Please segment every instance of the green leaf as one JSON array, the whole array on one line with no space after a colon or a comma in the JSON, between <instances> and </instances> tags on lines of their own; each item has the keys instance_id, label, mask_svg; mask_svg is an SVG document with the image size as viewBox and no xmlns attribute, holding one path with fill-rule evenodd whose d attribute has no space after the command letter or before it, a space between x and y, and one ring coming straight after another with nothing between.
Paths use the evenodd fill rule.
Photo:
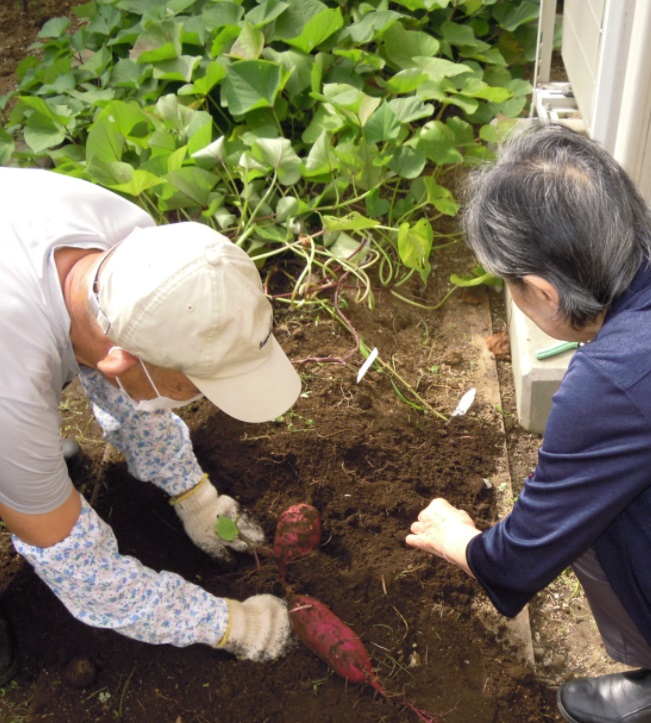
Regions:
<instances>
[{"instance_id":1,"label":"green leaf","mask_svg":"<svg viewBox=\"0 0 651 723\"><path fill-rule=\"evenodd\" d=\"M71 71L57 75L51 83L43 84L38 92L42 95L64 94L74 89L77 83L75 76Z\"/></svg>"},{"instance_id":2,"label":"green leaf","mask_svg":"<svg viewBox=\"0 0 651 723\"><path fill-rule=\"evenodd\" d=\"M310 53L328 38L344 26L344 22L340 8L335 9L326 9L316 15L303 25L301 33L295 37L285 38L286 43L307 53Z\"/></svg>"},{"instance_id":3,"label":"green leaf","mask_svg":"<svg viewBox=\"0 0 651 723\"><path fill-rule=\"evenodd\" d=\"M312 95L330 104L357 126L364 126L368 120L381 103L381 99L373 97L350 85L342 83L324 85L323 95L313 93Z\"/></svg>"},{"instance_id":4,"label":"green leaf","mask_svg":"<svg viewBox=\"0 0 651 723\"><path fill-rule=\"evenodd\" d=\"M12 136L1 127L0 128L0 165L6 165L9 161L15 149L15 143Z\"/></svg>"},{"instance_id":5,"label":"green leaf","mask_svg":"<svg viewBox=\"0 0 651 723\"><path fill-rule=\"evenodd\" d=\"M226 69L219 61L210 61L205 68L205 76L197 78L189 85L184 86L178 91L179 95L198 95L204 97L208 95L215 85L221 82L226 77Z\"/></svg>"},{"instance_id":6,"label":"green leaf","mask_svg":"<svg viewBox=\"0 0 651 723\"><path fill-rule=\"evenodd\" d=\"M118 61L112 68L110 79L110 83L117 87L127 87L135 90L139 88L147 76L151 74L152 70L150 66L143 66L129 59L123 58Z\"/></svg>"},{"instance_id":7,"label":"green leaf","mask_svg":"<svg viewBox=\"0 0 651 723\"><path fill-rule=\"evenodd\" d=\"M211 126L212 121L211 116L205 111L197 111L182 104L177 96L171 93L160 97L155 106L156 111L160 117L170 129L174 129L179 135L179 139L182 143L190 140L194 141L193 135L198 132L203 133L200 141L195 145L194 150L198 150L208 144L211 140L210 133L206 134L205 125Z\"/></svg>"},{"instance_id":8,"label":"green leaf","mask_svg":"<svg viewBox=\"0 0 651 723\"><path fill-rule=\"evenodd\" d=\"M475 139L474 132L472 125L457 117L450 117L445 121L446 126L451 130L454 135L455 142L457 146L464 146L473 143Z\"/></svg>"},{"instance_id":9,"label":"green leaf","mask_svg":"<svg viewBox=\"0 0 651 723\"><path fill-rule=\"evenodd\" d=\"M397 139L401 128L400 123L395 113L387 103L382 103L378 109L374 112L364 126L364 135L367 141L371 143L375 143L392 141Z\"/></svg>"},{"instance_id":10,"label":"green leaf","mask_svg":"<svg viewBox=\"0 0 651 723\"><path fill-rule=\"evenodd\" d=\"M454 94L448 96L447 103L459 107L467 117L474 113L480 105L478 100L462 94Z\"/></svg>"},{"instance_id":11,"label":"green leaf","mask_svg":"<svg viewBox=\"0 0 651 723\"><path fill-rule=\"evenodd\" d=\"M455 143L454 134L449 130L445 124L440 121L432 121L420 134L416 139L416 148L427 156L428 159L440 165L459 163L463 162L463 157L456 147Z\"/></svg>"},{"instance_id":12,"label":"green leaf","mask_svg":"<svg viewBox=\"0 0 651 723\"><path fill-rule=\"evenodd\" d=\"M414 57L413 62L421 71L427 75L428 79L435 82L439 82L447 78L452 78L467 73L471 74L473 70L469 66L461 63L456 63L442 58Z\"/></svg>"},{"instance_id":13,"label":"green leaf","mask_svg":"<svg viewBox=\"0 0 651 723\"><path fill-rule=\"evenodd\" d=\"M389 162L390 156L381 157L377 146L362 140L358 143L357 152L359 159L359 170L354 180L359 188L365 190L369 190L381 184L384 177L383 164Z\"/></svg>"},{"instance_id":14,"label":"green leaf","mask_svg":"<svg viewBox=\"0 0 651 723\"><path fill-rule=\"evenodd\" d=\"M193 152L191 157L201 165L207 168L223 164L225 157L225 138L222 136L200 150Z\"/></svg>"},{"instance_id":15,"label":"green leaf","mask_svg":"<svg viewBox=\"0 0 651 723\"><path fill-rule=\"evenodd\" d=\"M514 127L519 124L519 121L515 119L501 119L500 121L496 121L483 125L480 129L479 135L485 142L495 144L501 143L508 134L511 133Z\"/></svg>"},{"instance_id":16,"label":"green leaf","mask_svg":"<svg viewBox=\"0 0 651 723\"><path fill-rule=\"evenodd\" d=\"M344 232L340 232L336 240L329 248L329 253L336 258L346 261L350 265L357 265L363 263L368 254L368 249L366 244L358 239L353 238Z\"/></svg>"},{"instance_id":17,"label":"green leaf","mask_svg":"<svg viewBox=\"0 0 651 723\"><path fill-rule=\"evenodd\" d=\"M258 59L264 47L265 41L263 33L258 29L249 23L245 21L239 36L229 51L229 56L245 60Z\"/></svg>"},{"instance_id":18,"label":"green leaf","mask_svg":"<svg viewBox=\"0 0 651 723\"><path fill-rule=\"evenodd\" d=\"M278 0L265 0L246 14L246 20L252 25L258 27L267 25L273 21L285 11L289 7L289 3Z\"/></svg>"},{"instance_id":19,"label":"green leaf","mask_svg":"<svg viewBox=\"0 0 651 723\"><path fill-rule=\"evenodd\" d=\"M295 101L301 93L311 87L311 81L312 73L315 63L314 57L297 50L290 50L278 51L272 48L266 47L262 53L262 57L278 64L284 68L288 77L285 86L285 90L288 96Z\"/></svg>"},{"instance_id":20,"label":"green leaf","mask_svg":"<svg viewBox=\"0 0 651 723\"><path fill-rule=\"evenodd\" d=\"M87 160L86 169L87 174L92 181L101 185L108 187L118 186L122 184L128 184L133 177L134 169L130 164L120 161L109 161L95 157L88 161Z\"/></svg>"},{"instance_id":21,"label":"green leaf","mask_svg":"<svg viewBox=\"0 0 651 723\"><path fill-rule=\"evenodd\" d=\"M310 207L304 201L292 196L284 196L278 200L276 207L276 221L279 223L283 223L292 218L295 218L310 212Z\"/></svg>"},{"instance_id":22,"label":"green leaf","mask_svg":"<svg viewBox=\"0 0 651 723\"><path fill-rule=\"evenodd\" d=\"M482 41L478 41L471 26L467 24L461 24L449 21L447 21L441 24L440 31L445 41L451 45L460 46L480 47L485 50L490 46Z\"/></svg>"},{"instance_id":23,"label":"green leaf","mask_svg":"<svg viewBox=\"0 0 651 723\"><path fill-rule=\"evenodd\" d=\"M208 146L212 142L213 121L212 117L206 111L197 111L189 123L185 126L182 139L187 141L188 154L192 155L196 152Z\"/></svg>"},{"instance_id":24,"label":"green leaf","mask_svg":"<svg viewBox=\"0 0 651 723\"><path fill-rule=\"evenodd\" d=\"M229 517L222 515L218 515L216 520L215 529L215 534L221 539L228 542L236 540L239 536L239 530L236 522Z\"/></svg>"},{"instance_id":25,"label":"green leaf","mask_svg":"<svg viewBox=\"0 0 651 723\"><path fill-rule=\"evenodd\" d=\"M218 176L198 167L184 167L171 171L167 174L166 179L171 187L177 191L189 201L191 205L197 206L201 208L207 208L210 203L210 193L219 180Z\"/></svg>"},{"instance_id":26,"label":"green leaf","mask_svg":"<svg viewBox=\"0 0 651 723\"><path fill-rule=\"evenodd\" d=\"M134 136L135 129L139 126L144 130L138 135L143 136L145 127L151 124L150 118L135 101L125 102L120 100L116 100L108 104L98 117L106 119L113 124L116 129L122 136L127 137Z\"/></svg>"},{"instance_id":27,"label":"green leaf","mask_svg":"<svg viewBox=\"0 0 651 723\"><path fill-rule=\"evenodd\" d=\"M125 142L124 136L118 132L114 123L105 115L100 115L93 125L90 127L86 145L86 156L89 163L96 159L106 162L121 161Z\"/></svg>"},{"instance_id":28,"label":"green leaf","mask_svg":"<svg viewBox=\"0 0 651 723\"><path fill-rule=\"evenodd\" d=\"M237 28L238 24L244 15L244 11L240 3L232 2L218 2L207 4L202 13L201 16L207 29L212 32L215 28L232 27Z\"/></svg>"},{"instance_id":29,"label":"green leaf","mask_svg":"<svg viewBox=\"0 0 651 723\"><path fill-rule=\"evenodd\" d=\"M326 231L357 231L378 226L380 222L368 218L355 211L354 211L342 217L338 217L327 215L322 215L322 220Z\"/></svg>"},{"instance_id":30,"label":"green leaf","mask_svg":"<svg viewBox=\"0 0 651 723\"><path fill-rule=\"evenodd\" d=\"M347 31L354 43L360 45L370 43L375 41L390 27L401 17L399 13L391 10L378 10L369 12L358 21L348 26Z\"/></svg>"},{"instance_id":31,"label":"green leaf","mask_svg":"<svg viewBox=\"0 0 651 723\"><path fill-rule=\"evenodd\" d=\"M452 0L397 0L397 4L413 11L418 10L431 10L441 8L447 8ZM496 0L486 0L486 4L490 4Z\"/></svg>"},{"instance_id":32,"label":"green leaf","mask_svg":"<svg viewBox=\"0 0 651 723\"><path fill-rule=\"evenodd\" d=\"M424 177L421 179L425 189L427 202L432 205L440 212L451 217L455 217L460 208L459 204L455 201L451 191L447 188L437 183L433 177Z\"/></svg>"},{"instance_id":33,"label":"green leaf","mask_svg":"<svg viewBox=\"0 0 651 723\"><path fill-rule=\"evenodd\" d=\"M396 149L389 164L389 168L403 178L410 179L417 178L422 173L427 162L427 157L422 151L403 145Z\"/></svg>"},{"instance_id":34,"label":"green leaf","mask_svg":"<svg viewBox=\"0 0 651 723\"><path fill-rule=\"evenodd\" d=\"M400 24L396 23L386 30L382 40L381 53L393 67L401 69L411 68L415 66L414 60L417 56L432 57L438 55L440 44L435 37L424 32L407 30Z\"/></svg>"},{"instance_id":35,"label":"green leaf","mask_svg":"<svg viewBox=\"0 0 651 723\"><path fill-rule=\"evenodd\" d=\"M70 26L72 21L65 17L58 17L48 20L44 25L36 37L45 38L60 38Z\"/></svg>"},{"instance_id":36,"label":"green leaf","mask_svg":"<svg viewBox=\"0 0 651 723\"><path fill-rule=\"evenodd\" d=\"M427 75L417 68L413 67L398 72L386 81L386 87L392 92L398 94L406 94L415 91L424 81L428 79Z\"/></svg>"},{"instance_id":37,"label":"green leaf","mask_svg":"<svg viewBox=\"0 0 651 723\"><path fill-rule=\"evenodd\" d=\"M281 87L282 77L281 68L278 64L263 60L245 60L233 63L228 69L225 80L222 85L222 100L227 106L233 115L240 116L254 109L265 107L273 107L277 95Z\"/></svg>"},{"instance_id":38,"label":"green leaf","mask_svg":"<svg viewBox=\"0 0 651 723\"><path fill-rule=\"evenodd\" d=\"M285 227L276 225L255 225L255 236L266 241L269 240L278 243L285 243L289 236L288 230ZM259 253L259 250L266 250L267 249L260 249L263 243L259 241L260 246L256 248L255 245L253 248L255 253ZM251 255L251 250L248 251Z\"/></svg>"},{"instance_id":39,"label":"green leaf","mask_svg":"<svg viewBox=\"0 0 651 723\"><path fill-rule=\"evenodd\" d=\"M321 132L335 133L343 129L345 125L344 117L331 107L323 104L317 107L308 126L303 133L301 137L305 143L314 143L320 136Z\"/></svg>"},{"instance_id":40,"label":"green leaf","mask_svg":"<svg viewBox=\"0 0 651 723\"><path fill-rule=\"evenodd\" d=\"M290 185L297 182L301 177L301 160L293 149L289 140L284 138L264 139L261 138L254 141L252 148L253 155L258 160L270 165L278 175L278 180L284 185Z\"/></svg>"},{"instance_id":41,"label":"green leaf","mask_svg":"<svg viewBox=\"0 0 651 723\"><path fill-rule=\"evenodd\" d=\"M388 105L394 113L397 119L403 124L408 124L421 119L431 117L434 113L434 108L431 104L425 103L420 99L412 96L412 97L394 99L389 101Z\"/></svg>"},{"instance_id":42,"label":"green leaf","mask_svg":"<svg viewBox=\"0 0 651 723\"><path fill-rule=\"evenodd\" d=\"M194 70L201 61L201 57L182 55L174 59L160 61L154 65L153 72L153 78L160 79L189 82L192 78Z\"/></svg>"},{"instance_id":43,"label":"green leaf","mask_svg":"<svg viewBox=\"0 0 651 723\"><path fill-rule=\"evenodd\" d=\"M360 75L381 70L385 65L385 61L374 53L370 53L359 48L347 49L339 49L333 49L333 55L348 59L354 67L356 74Z\"/></svg>"},{"instance_id":44,"label":"green leaf","mask_svg":"<svg viewBox=\"0 0 651 723\"><path fill-rule=\"evenodd\" d=\"M211 58L215 58L226 52L228 47L229 49L242 31L238 25L228 25L220 30L215 36L209 51L209 55Z\"/></svg>"},{"instance_id":45,"label":"green leaf","mask_svg":"<svg viewBox=\"0 0 651 723\"><path fill-rule=\"evenodd\" d=\"M79 66L78 71L86 73L93 78L97 78L112 64L113 58L112 54L106 47L102 47L96 52L85 62Z\"/></svg>"},{"instance_id":46,"label":"green leaf","mask_svg":"<svg viewBox=\"0 0 651 723\"><path fill-rule=\"evenodd\" d=\"M285 41L290 38L295 38L297 35L297 31L305 27L309 21L328 7L319 0L292 0L288 7L277 19L275 25L275 32L272 39Z\"/></svg>"},{"instance_id":47,"label":"green leaf","mask_svg":"<svg viewBox=\"0 0 651 723\"><path fill-rule=\"evenodd\" d=\"M429 269L429 256L431 252L433 241L433 231L431 225L427 219L421 218L413 226L406 222L401 224L398 230L398 248L401 261L408 267L419 271L423 271Z\"/></svg>"},{"instance_id":48,"label":"green leaf","mask_svg":"<svg viewBox=\"0 0 651 723\"><path fill-rule=\"evenodd\" d=\"M111 189L121 193L125 193L137 198L145 191L164 183L163 179L147 171L140 169L134 169L131 177L129 181L122 183L108 185Z\"/></svg>"},{"instance_id":49,"label":"green leaf","mask_svg":"<svg viewBox=\"0 0 651 723\"><path fill-rule=\"evenodd\" d=\"M383 216L389 212L391 208L391 204L387 199L381 198L379 194L380 189L376 187L370 191L365 200L365 204L367 212L371 217L376 218Z\"/></svg>"},{"instance_id":50,"label":"green leaf","mask_svg":"<svg viewBox=\"0 0 651 723\"><path fill-rule=\"evenodd\" d=\"M502 28L511 32L517 29L520 25L532 22L538 19L540 8L539 3L525 1L518 5L514 3L504 3L496 6L493 10L493 15Z\"/></svg>"},{"instance_id":51,"label":"green leaf","mask_svg":"<svg viewBox=\"0 0 651 723\"><path fill-rule=\"evenodd\" d=\"M332 152L329 136L324 130L317 139L310 150L307 157L303 174L307 178L326 174L330 174L337 169L338 165L337 159Z\"/></svg>"},{"instance_id":52,"label":"green leaf","mask_svg":"<svg viewBox=\"0 0 651 723\"><path fill-rule=\"evenodd\" d=\"M181 54L182 45L181 40L182 27L180 23L172 20L166 20L161 22L151 23L138 38L129 55L130 59L142 63L151 63L178 58Z\"/></svg>"},{"instance_id":53,"label":"green leaf","mask_svg":"<svg viewBox=\"0 0 651 723\"><path fill-rule=\"evenodd\" d=\"M472 53L468 53L468 57L481 62L482 64L490 66L506 68L508 67L508 63L500 51L496 48L491 48L484 51L473 51Z\"/></svg>"},{"instance_id":54,"label":"green leaf","mask_svg":"<svg viewBox=\"0 0 651 723\"><path fill-rule=\"evenodd\" d=\"M49 118L38 113L34 113L27 120L23 130L24 139L27 144L34 153L40 153L44 151L57 146L65 140L65 130Z\"/></svg>"},{"instance_id":55,"label":"green leaf","mask_svg":"<svg viewBox=\"0 0 651 723\"><path fill-rule=\"evenodd\" d=\"M57 104L52 100L47 101L41 98L33 96L21 96L18 97L20 105L31 109L41 116L48 119L54 124L65 127L70 123L71 119L69 112L65 107Z\"/></svg>"},{"instance_id":56,"label":"green leaf","mask_svg":"<svg viewBox=\"0 0 651 723\"><path fill-rule=\"evenodd\" d=\"M492 87L475 77L465 79L462 87L459 92L466 96L486 100L491 102L500 103L505 101L512 97L512 92L507 88L499 86Z\"/></svg>"}]
</instances>

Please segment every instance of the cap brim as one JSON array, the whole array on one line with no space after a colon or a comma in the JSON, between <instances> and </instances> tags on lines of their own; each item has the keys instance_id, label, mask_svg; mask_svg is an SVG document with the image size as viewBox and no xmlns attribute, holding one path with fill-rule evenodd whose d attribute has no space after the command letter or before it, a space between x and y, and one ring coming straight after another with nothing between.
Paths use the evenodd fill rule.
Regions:
<instances>
[{"instance_id":1,"label":"cap brim","mask_svg":"<svg viewBox=\"0 0 651 723\"><path fill-rule=\"evenodd\" d=\"M216 379L206 379L187 375L190 380L206 397L228 415L241 421L255 423L269 421L280 416L293 406L301 391L301 381L290 360L272 335L267 343L271 344L270 354L264 363L251 372L232 377Z\"/></svg>"}]
</instances>

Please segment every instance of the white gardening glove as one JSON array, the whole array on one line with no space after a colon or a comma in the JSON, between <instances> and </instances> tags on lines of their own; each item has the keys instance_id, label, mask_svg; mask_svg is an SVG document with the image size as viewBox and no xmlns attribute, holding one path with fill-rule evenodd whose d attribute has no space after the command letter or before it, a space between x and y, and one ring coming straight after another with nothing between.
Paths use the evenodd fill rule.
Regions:
<instances>
[{"instance_id":1,"label":"white gardening glove","mask_svg":"<svg viewBox=\"0 0 651 723\"><path fill-rule=\"evenodd\" d=\"M243 602L226 599L229 607L229 619L227 632L217 646L241 658L259 662L275 660L285 654L294 646L295 642L287 609L287 602L270 594L263 594L250 597Z\"/></svg>"},{"instance_id":2,"label":"white gardening glove","mask_svg":"<svg viewBox=\"0 0 651 723\"><path fill-rule=\"evenodd\" d=\"M218 537L214 530L218 516L227 516L235 521L239 530L254 546L264 542L264 534L260 526L245 514L240 514L239 505L232 497L219 494L205 474L201 481L194 487L170 500L182 522L186 533L198 547L215 559L223 563L233 562L232 550L239 552L250 550L249 544L240 539L226 541Z\"/></svg>"}]
</instances>

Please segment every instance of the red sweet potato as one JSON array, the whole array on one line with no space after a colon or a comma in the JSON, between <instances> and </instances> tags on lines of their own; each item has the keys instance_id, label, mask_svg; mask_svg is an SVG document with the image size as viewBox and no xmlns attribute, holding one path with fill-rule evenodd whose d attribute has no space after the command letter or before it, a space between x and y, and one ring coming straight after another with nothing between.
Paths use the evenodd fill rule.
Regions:
<instances>
[{"instance_id":1,"label":"red sweet potato","mask_svg":"<svg viewBox=\"0 0 651 723\"><path fill-rule=\"evenodd\" d=\"M307 648L323 661L341 677L353 684L366 683L383 696L389 698L393 696L386 691L373 670L371 661L364 645L355 632L331 611L325 604L314 598L304 595L298 595L288 590L287 596L289 615L292 626L297 635ZM402 703L410 709L425 723L436 723L436 719L427 712L417 708L400 695Z\"/></svg>"},{"instance_id":2,"label":"red sweet potato","mask_svg":"<svg viewBox=\"0 0 651 723\"><path fill-rule=\"evenodd\" d=\"M273 547L274 551L280 559L283 566L311 552L319 544L322 532L321 522L319 512L311 505L304 503L300 503L291 506L283 512L277 523Z\"/></svg>"}]
</instances>

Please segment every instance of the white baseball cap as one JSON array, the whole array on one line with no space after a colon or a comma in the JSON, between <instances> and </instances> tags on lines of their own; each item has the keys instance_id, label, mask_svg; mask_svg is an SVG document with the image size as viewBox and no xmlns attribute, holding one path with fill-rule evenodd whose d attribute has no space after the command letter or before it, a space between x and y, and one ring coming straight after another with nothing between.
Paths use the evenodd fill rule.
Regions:
<instances>
[{"instance_id":1,"label":"white baseball cap","mask_svg":"<svg viewBox=\"0 0 651 723\"><path fill-rule=\"evenodd\" d=\"M231 417L247 422L264 422L278 417L293 405L301 390L300 378L272 333L272 307L264 292L258 270L246 252L208 226L193 221L136 229L100 260L97 279L89 291L90 306L105 334L120 347L156 366L181 371L211 401Z\"/></svg>"}]
</instances>

